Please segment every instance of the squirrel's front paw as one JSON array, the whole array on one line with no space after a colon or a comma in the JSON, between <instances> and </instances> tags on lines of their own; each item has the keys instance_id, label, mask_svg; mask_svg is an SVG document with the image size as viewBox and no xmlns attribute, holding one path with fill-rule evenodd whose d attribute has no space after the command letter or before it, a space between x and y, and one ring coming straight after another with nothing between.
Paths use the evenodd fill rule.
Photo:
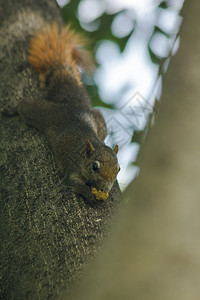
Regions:
<instances>
[{"instance_id":1,"label":"squirrel's front paw","mask_svg":"<svg viewBox=\"0 0 200 300\"><path fill-rule=\"evenodd\" d=\"M84 197L87 202L91 204L95 204L97 201L95 195L91 192L90 188L86 185L82 186L81 186L73 188L72 189L74 192Z\"/></svg>"},{"instance_id":2,"label":"squirrel's front paw","mask_svg":"<svg viewBox=\"0 0 200 300\"><path fill-rule=\"evenodd\" d=\"M82 195L88 203L93 204L95 204L97 201L95 195L91 192L90 188L86 187L82 193L79 194Z\"/></svg>"}]
</instances>

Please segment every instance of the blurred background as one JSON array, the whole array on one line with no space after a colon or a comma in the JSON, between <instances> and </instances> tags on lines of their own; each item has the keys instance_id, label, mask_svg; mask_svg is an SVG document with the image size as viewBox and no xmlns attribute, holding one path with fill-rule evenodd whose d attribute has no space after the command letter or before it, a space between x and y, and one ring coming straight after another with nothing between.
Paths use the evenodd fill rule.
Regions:
<instances>
[{"instance_id":1,"label":"blurred background","mask_svg":"<svg viewBox=\"0 0 200 300\"><path fill-rule=\"evenodd\" d=\"M121 169L118 178L121 189L125 190L127 186L139 174L139 167L136 161L140 149L150 125L154 124L154 120L158 113L158 104L162 90L162 76L167 70L172 55L177 52L180 41L178 34L182 20L180 13L184 0L170 0L166 1L154 0L72 0L57 0L66 23L70 22L73 28L79 31L84 31L90 42L89 46L95 57L98 66L92 77L82 75L94 106L99 108L105 117L108 129L107 144L113 147L117 143L120 149L118 156Z\"/></svg>"}]
</instances>

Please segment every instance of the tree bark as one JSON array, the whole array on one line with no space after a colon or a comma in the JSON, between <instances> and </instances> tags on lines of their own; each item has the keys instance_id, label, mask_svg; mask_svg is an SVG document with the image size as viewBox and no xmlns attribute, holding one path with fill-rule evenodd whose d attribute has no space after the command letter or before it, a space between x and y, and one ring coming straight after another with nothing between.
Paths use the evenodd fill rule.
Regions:
<instances>
[{"instance_id":1,"label":"tree bark","mask_svg":"<svg viewBox=\"0 0 200 300\"><path fill-rule=\"evenodd\" d=\"M88 205L83 198L75 195L72 191L68 190L61 184L61 177L49 146L44 137L35 129L26 126L18 116L8 117L1 115L1 125L0 190L1 194L0 211L0 299L55 299L61 294L63 289L68 290L73 282L81 276L83 267L95 254L109 233L114 213L121 200L121 194L117 184L107 202L93 207ZM44 22L55 22L62 24L60 13L55 1L51 0L10 0L6 1L0 0L0 94L1 108L11 105L15 107L20 100L32 98L38 101L44 97L44 93L40 88L38 77L26 62L26 50L32 35Z\"/></svg>"},{"instance_id":2,"label":"tree bark","mask_svg":"<svg viewBox=\"0 0 200 300\"><path fill-rule=\"evenodd\" d=\"M200 74L200 28L198 24L200 5L200 1L186 1L183 8L184 17L180 35L181 39L180 48L176 56L172 58L168 71L163 80L163 95L161 101L159 117L154 128L151 129L141 155L140 160L141 171L138 179L125 191L125 196L129 197L129 201L119 221L118 229L110 242L99 255L94 265L92 265L89 274L76 294L69 299L93 300L117 300L121 299L158 300L198 300L200 296L200 220L199 216L200 206L200 186L199 182L200 174Z\"/></svg>"}]
</instances>

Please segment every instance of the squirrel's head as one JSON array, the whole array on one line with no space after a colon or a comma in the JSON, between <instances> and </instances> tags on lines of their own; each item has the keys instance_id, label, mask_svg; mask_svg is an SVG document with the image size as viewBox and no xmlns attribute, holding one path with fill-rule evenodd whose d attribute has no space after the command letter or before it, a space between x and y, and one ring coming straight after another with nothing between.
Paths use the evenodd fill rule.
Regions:
<instances>
[{"instance_id":1,"label":"squirrel's head","mask_svg":"<svg viewBox=\"0 0 200 300\"><path fill-rule=\"evenodd\" d=\"M116 179L118 173L120 169L117 158L118 146L116 145L114 149L112 149L104 144L99 146L95 148L90 142L87 142L84 152L84 160L83 164L81 168L82 175L86 181L86 184L91 187L95 187L97 190L101 190L102 192L109 193Z\"/></svg>"}]
</instances>

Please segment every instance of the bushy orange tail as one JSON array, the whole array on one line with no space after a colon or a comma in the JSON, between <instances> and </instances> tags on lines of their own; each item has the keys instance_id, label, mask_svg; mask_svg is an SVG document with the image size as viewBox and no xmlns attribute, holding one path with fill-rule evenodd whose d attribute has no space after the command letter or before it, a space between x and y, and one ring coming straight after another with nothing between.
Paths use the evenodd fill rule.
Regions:
<instances>
[{"instance_id":1,"label":"bushy orange tail","mask_svg":"<svg viewBox=\"0 0 200 300\"><path fill-rule=\"evenodd\" d=\"M71 29L69 25L64 28L59 29L57 24L51 25L47 24L38 32L35 35L31 40L30 46L28 50L28 61L40 76L40 79L44 82L46 77L53 69L55 70L61 68L65 70L66 75L68 74L76 79L79 83L81 82L80 75L78 68L79 65L84 71L88 72L93 69L93 61L89 52L84 48L86 41L81 35L76 33Z\"/></svg>"}]
</instances>

